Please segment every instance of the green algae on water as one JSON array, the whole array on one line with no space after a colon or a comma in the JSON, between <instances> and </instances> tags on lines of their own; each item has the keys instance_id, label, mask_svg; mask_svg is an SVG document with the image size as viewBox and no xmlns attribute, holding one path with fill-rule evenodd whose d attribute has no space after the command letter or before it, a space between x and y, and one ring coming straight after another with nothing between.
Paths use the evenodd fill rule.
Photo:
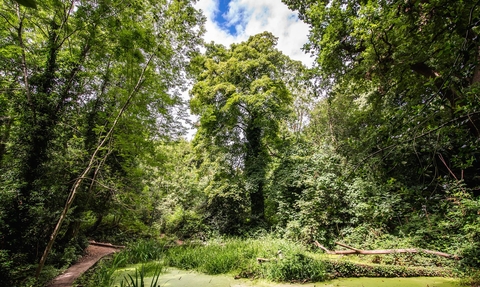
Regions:
<instances>
[{"instance_id":1,"label":"green algae on water","mask_svg":"<svg viewBox=\"0 0 480 287\"><path fill-rule=\"evenodd\" d=\"M251 287L255 286L266 287L459 287L458 280L452 278L434 277L420 277L398 278L347 278L337 279L325 282L320 282L304 284L276 283L263 280L255 280L243 279L237 280L233 278L233 275L209 275L191 271L186 271L173 268L168 268L166 272L160 275L158 285L162 287L187 287L191 286L200 287ZM124 274L134 272L135 268L141 268L140 264L119 270L114 286L119 286ZM147 277L145 281L145 286L150 286L150 282L152 281L152 277Z\"/></svg>"}]
</instances>

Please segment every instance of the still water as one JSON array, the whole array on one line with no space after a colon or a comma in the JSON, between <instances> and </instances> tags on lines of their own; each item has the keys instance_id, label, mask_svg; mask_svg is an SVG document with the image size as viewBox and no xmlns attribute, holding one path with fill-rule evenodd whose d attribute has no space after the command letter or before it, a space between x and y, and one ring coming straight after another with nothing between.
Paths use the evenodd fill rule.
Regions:
<instances>
[{"instance_id":1,"label":"still water","mask_svg":"<svg viewBox=\"0 0 480 287\"><path fill-rule=\"evenodd\" d=\"M459 287L458 280L450 278L434 277L393 278L352 278L338 279L330 281L305 284L276 283L259 280L242 279L238 280L229 275L207 275L191 271L187 271L170 268L161 275L156 286L167 287L251 287L255 286L264 287L388 287ZM145 282L145 286L149 286L153 278L146 278ZM119 282L114 286L120 286Z\"/></svg>"}]
</instances>

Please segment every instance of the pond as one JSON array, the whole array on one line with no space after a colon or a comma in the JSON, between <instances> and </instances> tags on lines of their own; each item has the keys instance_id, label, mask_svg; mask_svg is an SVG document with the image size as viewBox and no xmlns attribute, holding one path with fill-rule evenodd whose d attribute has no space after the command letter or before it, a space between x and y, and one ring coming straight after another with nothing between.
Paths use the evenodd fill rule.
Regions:
<instances>
[{"instance_id":1,"label":"pond","mask_svg":"<svg viewBox=\"0 0 480 287\"><path fill-rule=\"evenodd\" d=\"M192 286L199 287L249 287L253 286L268 287L338 287L408 287L459 287L458 280L450 278L434 277L391 278L348 278L332 280L332 281L303 284L277 283L258 280L241 279L237 280L230 275L208 275L192 271L187 271L170 268L159 277L158 285L162 287L188 287ZM120 282L123 274L130 273L135 267L123 269L117 278L115 286L120 286ZM153 278L146 278L145 286L149 286Z\"/></svg>"}]
</instances>

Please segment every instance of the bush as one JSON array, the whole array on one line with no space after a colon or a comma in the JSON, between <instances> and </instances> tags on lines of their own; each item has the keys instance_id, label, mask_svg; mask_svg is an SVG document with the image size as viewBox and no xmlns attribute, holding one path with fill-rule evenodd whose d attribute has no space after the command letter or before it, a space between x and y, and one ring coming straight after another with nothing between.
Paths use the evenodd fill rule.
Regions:
<instances>
[{"instance_id":1,"label":"bush","mask_svg":"<svg viewBox=\"0 0 480 287\"><path fill-rule=\"evenodd\" d=\"M325 262L318 260L312 258L300 253L299 253L282 260L273 261L268 263L262 264L261 272L263 277L270 280L279 282L294 281L299 281L303 282L308 281L324 281L327 277L325 266Z\"/></svg>"}]
</instances>

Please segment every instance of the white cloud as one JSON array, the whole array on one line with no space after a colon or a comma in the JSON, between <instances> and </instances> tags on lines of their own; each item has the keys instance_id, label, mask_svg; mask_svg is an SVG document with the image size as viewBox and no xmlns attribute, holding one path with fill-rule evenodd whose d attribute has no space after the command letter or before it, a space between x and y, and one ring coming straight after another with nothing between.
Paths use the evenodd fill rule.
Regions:
<instances>
[{"instance_id":1,"label":"white cloud","mask_svg":"<svg viewBox=\"0 0 480 287\"><path fill-rule=\"evenodd\" d=\"M306 66L311 66L314 59L300 49L307 42L308 26L297 18L296 13L289 10L286 5L279 0L232 0L229 4L229 11L224 15L228 24L236 27L237 34L231 35L227 29L220 27L218 23L213 20L218 13L221 13L218 8L218 0L199 0L195 6L202 10L207 18L205 40L208 42L212 41L227 46L233 43L244 41L250 36L260 33L264 31L269 31L279 38L277 48L293 59L302 61Z\"/></svg>"},{"instance_id":2,"label":"white cloud","mask_svg":"<svg viewBox=\"0 0 480 287\"><path fill-rule=\"evenodd\" d=\"M221 29L217 23L213 21L216 15L220 12L218 8L218 0L199 0L195 5L196 8L202 10L207 19L205 26L207 31L204 37L206 42L214 41L215 43L222 44L226 46L230 45L232 43L238 42L238 40L235 36L228 34L230 33L226 30Z\"/></svg>"}]
</instances>

